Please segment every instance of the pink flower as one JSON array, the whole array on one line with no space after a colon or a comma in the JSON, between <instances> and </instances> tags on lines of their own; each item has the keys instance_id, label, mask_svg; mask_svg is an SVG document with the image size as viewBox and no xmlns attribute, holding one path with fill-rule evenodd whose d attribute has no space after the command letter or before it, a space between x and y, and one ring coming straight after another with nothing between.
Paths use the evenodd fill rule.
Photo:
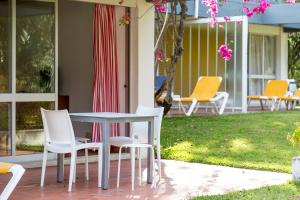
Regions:
<instances>
[{"instance_id":1,"label":"pink flower","mask_svg":"<svg viewBox=\"0 0 300 200\"><path fill-rule=\"evenodd\" d=\"M296 2L296 0L287 0L287 3L290 4L295 4Z\"/></svg>"},{"instance_id":2,"label":"pink flower","mask_svg":"<svg viewBox=\"0 0 300 200\"><path fill-rule=\"evenodd\" d=\"M219 23L218 22L216 18L209 18L209 22L208 22L211 28L214 28L215 25Z\"/></svg>"},{"instance_id":3,"label":"pink flower","mask_svg":"<svg viewBox=\"0 0 300 200\"><path fill-rule=\"evenodd\" d=\"M213 27L214 27L214 25L218 23L217 19L216 18L217 15L219 10L219 5L218 0L202 0L202 4L206 6L207 7L208 7L207 13L210 14L211 18L209 22L210 26Z\"/></svg>"},{"instance_id":4,"label":"pink flower","mask_svg":"<svg viewBox=\"0 0 300 200\"><path fill-rule=\"evenodd\" d=\"M243 11L245 11L247 16L248 17L252 17L254 13L253 12L249 7L245 6L244 5Z\"/></svg>"},{"instance_id":5,"label":"pink flower","mask_svg":"<svg viewBox=\"0 0 300 200\"><path fill-rule=\"evenodd\" d=\"M220 46L218 51L221 56L224 60L229 61L231 59L232 55L232 50L229 48L228 47L226 44L224 44Z\"/></svg>"},{"instance_id":6,"label":"pink flower","mask_svg":"<svg viewBox=\"0 0 300 200\"><path fill-rule=\"evenodd\" d=\"M155 56L158 61L162 61L163 59L163 53L159 48L156 52Z\"/></svg>"},{"instance_id":7,"label":"pink flower","mask_svg":"<svg viewBox=\"0 0 300 200\"><path fill-rule=\"evenodd\" d=\"M228 22L230 21L230 17L226 16L225 15L224 19L227 23Z\"/></svg>"},{"instance_id":8,"label":"pink flower","mask_svg":"<svg viewBox=\"0 0 300 200\"><path fill-rule=\"evenodd\" d=\"M249 7L245 6L243 7L243 11L247 13L245 14L249 17L251 17L255 14L264 14L266 12L267 8L268 8L272 5L266 0L260 0L259 3L259 5L254 7L252 10ZM293 0L286 0L289 1L295 1Z\"/></svg>"},{"instance_id":9,"label":"pink flower","mask_svg":"<svg viewBox=\"0 0 300 200\"><path fill-rule=\"evenodd\" d=\"M166 7L167 3L167 0L152 0L153 4L155 8L158 12L166 12L167 10L167 5Z\"/></svg>"}]
</instances>

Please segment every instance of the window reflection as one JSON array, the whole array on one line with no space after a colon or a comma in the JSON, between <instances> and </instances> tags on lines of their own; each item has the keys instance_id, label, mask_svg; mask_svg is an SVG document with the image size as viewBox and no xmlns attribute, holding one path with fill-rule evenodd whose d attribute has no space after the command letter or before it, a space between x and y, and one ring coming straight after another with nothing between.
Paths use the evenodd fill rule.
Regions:
<instances>
[{"instance_id":1,"label":"window reflection","mask_svg":"<svg viewBox=\"0 0 300 200\"><path fill-rule=\"evenodd\" d=\"M16 52L16 62L17 68L16 87L18 93L53 93L54 91L55 42L55 25L54 4L47 2L39 2L18 0L16 10L17 10L16 31L16 43L17 47Z\"/></svg>"},{"instance_id":2,"label":"window reflection","mask_svg":"<svg viewBox=\"0 0 300 200\"><path fill-rule=\"evenodd\" d=\"M2 0L4 1L0 1L0 93L6 93L10 92L10 40L10 36L9 38L10 32L10 17L9 8L10 10L9 2L6 0Z\"/></svg>"}]
</instances>

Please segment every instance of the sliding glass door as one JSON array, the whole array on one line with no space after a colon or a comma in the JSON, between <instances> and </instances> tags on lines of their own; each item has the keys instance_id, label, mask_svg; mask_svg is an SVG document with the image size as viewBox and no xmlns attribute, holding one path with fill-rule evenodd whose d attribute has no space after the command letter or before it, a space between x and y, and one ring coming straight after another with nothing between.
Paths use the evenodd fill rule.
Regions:
<instances>
[{"instance_id":1,"label":"sliding glass door","mask_svg":"<svg viewBox=\"0 0 300 200\"><path fill-rule=\"evenodd\" d=\"M0 11L7 9L7 16L0 17L0 109L1 113L0 120L0 156L6 156L29 155L39 153L43 150L43 136L42 123L40 113L40 107L48 109L54 109L57 105L57 46L56 1L10 0L4 4L1 0L0 7Z\"/></svg>"}]
</instances>

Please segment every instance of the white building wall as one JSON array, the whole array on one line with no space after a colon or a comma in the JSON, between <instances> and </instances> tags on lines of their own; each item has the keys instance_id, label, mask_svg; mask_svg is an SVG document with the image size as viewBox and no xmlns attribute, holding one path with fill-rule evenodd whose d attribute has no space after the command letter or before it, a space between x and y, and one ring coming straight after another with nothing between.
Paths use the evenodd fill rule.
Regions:
<instances>
[{"instance_id":1,"label":"white building wall","mask_svg":"<svg viewBox=\"0 0 300 200\"><path fill-rule=\"evenodd\" d=\"M283 28L281 28L280 35L278 38L278 43L277 41L278 49L278 53L277 51L278 56L277 67L277 76L281 78L279 79L287 79L288 77L288 33L284 33L283 30Z\"/></svg>"},{"instance_id":2,"label":"white building wall","mask_svg":"<svg viewBox=\"0 0 300 200\"><path fill-rule=\"evenodd\" d=\"M137 8L131 9L130 43L130 87L130 96L131 100L130 107L132 112L136 110L137 105L151 106L152 108L154 105L154 40L154 13L153 4L145 2L145 0L137 0Z\"/></svg>"}]
</instances>

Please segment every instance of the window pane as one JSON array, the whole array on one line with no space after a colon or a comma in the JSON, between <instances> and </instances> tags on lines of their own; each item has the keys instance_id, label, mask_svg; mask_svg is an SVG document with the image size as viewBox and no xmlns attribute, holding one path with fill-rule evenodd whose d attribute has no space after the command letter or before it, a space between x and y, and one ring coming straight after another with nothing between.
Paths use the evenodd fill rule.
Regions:
<instances>
[{"instance_id":1,"label":"window pane","mask_svg":"<svg viewBox=\"0 0 300 200\"><path fill-rule=\"evenodd\" d=\"M41 120L40 108L42 107L46 109L54 109L54 102L20 102L16 104L16 128L17 130L16 135L17 155L31 154L43 151L43 140L44 142L42 119Z\"/></svg>"},{"instance_id":2,"label":"window pane","mask_svg":"<svg viewBox=\"0 0 300 200\"><path fill-rule=\"evenodd\" d=\"M40 2L17 0L17 18L16 22L17 28L16 38L17 46L17 60L16 58L17 71L16 84L17 92L22 93L50 93L54 92L55 52L55 26L54 3L46 2Z\"/></svg>"},{"instance_id":3,"label":"window pane","mask_svg":"<svg viewBox=\"0 0 300 200\"><path fill-rule=\"evenodd\" d=\"M249 82L249 95L262 95L263 91L263 80L261 79L250 79Z\"/></svg>"},{"instance_id":4,"label":"window pane","mask_svg":"<svg viewBox=\"0 0 300 200\"><path fill-rule=\"evenodd\" d=\"M229 94L228 105L230 106L237 107L241 107L242 105L242 64L243 66L242 59L242 46L243 42L242 37L242 30L243 26L238 24L237 22L230 22L226 24L228 29L227 37L227 41L228 45L233 51L232 58L227 62L226 85L227 86L226 90ZM225 73L224 76L225 78Z\"/></svg>"},{"instance_id":5,"label":"window pane","mask_svg":"<svg viewBox=\"0 0 300 200\"><path fill-rule=\"evenodd\" d=\"M265 36L259 35L250 34L250 40L249 42L250 46L250 50L249 55L250 53L249 60L249 74L252 75L262 75L263 73L262 69L263 65L263 57L262 59L263 51L263 37Z\"/></svg>"},{"instance_id":6,"label":"window pane","mask_svg":"<svg viewBox=\"0 0 300 200\"><path fill-rule=\"evenodd\" d=\"M10 126L11 104L9 103L0 103L0 144L0 157L3 156L10 156L11 154L11 126Z\"/></svg>"},{"instance_id":7,"label":"window pane","mask_svg":"<svg viewBox=\"0 0 300 200\"><path fill-rule=\"evenodd\" d=\"M275 67L276 47L276 36L265 36L264 39L264 58L264 74L267 75L276 75L275 73L276 65Z\"/></svg>"},{"instance_id":8,"label":"window pane","mask_svg":"<svg viewBox=\"0 0 300 200\"><path fill-rule=\"evenodd\" d=\"M10 91L10 36L9 38L10 32L10 15L9 10L10 8L8 0L3 0L5 1L0 1L0 93L9 93Z\"/></svg>"},{"instance_id":9,"label":"window pane","mask_svg":"<svg viewBox=\"0 0 300 200\"><path fill-rule=\"evenodd\" d=\"M236 21L237 25L237 41L235 42L236 46L235 53L236 51L236 97L235 101L236 105L235 106L241 107L242 105L243 95L242 97L243 85L243 78L242 80L243 74L243 52L243 26L238 24Z\"/></svg>"}]
</instances>

